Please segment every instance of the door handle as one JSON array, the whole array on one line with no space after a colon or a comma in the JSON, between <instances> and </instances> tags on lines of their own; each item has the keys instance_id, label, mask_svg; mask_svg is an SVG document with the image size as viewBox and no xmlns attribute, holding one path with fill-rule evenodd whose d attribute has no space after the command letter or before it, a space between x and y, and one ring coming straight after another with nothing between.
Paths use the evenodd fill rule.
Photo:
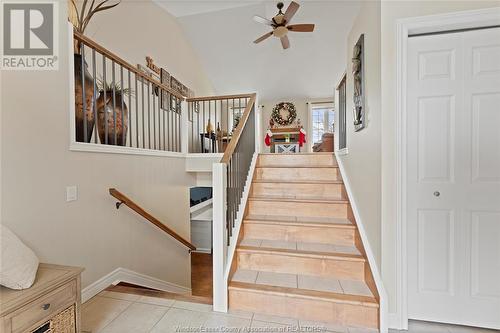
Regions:
<instances>
[{"instance_id":1,"label":"door handle","mask_svg":"<svg viewBox=\"0 0 500 333\"><path fill-rule=\"evenodd\" d=\"M440 196L440 192L438 191L436 191L432 194L436 197L439 197Z\"/></svg>"}]
</instances>

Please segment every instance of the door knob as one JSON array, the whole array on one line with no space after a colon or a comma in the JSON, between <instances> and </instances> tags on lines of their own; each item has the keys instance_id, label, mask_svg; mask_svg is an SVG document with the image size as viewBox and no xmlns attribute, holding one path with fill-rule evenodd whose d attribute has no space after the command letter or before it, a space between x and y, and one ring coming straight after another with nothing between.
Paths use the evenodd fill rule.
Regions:
<instances>
[{"instance_id":1,"label":"door knob","mask_svg":"<svg viewBox=\"0 0 500 333\"><path fill-rule=\"evenodd\" d=\"M48 310L50 307L50 303L46 303L48 304L43 304L42 307L43 310Z\"/></svg>"},{"instance_id":2,"label":"door knob","mask_svg":"<svg viewBox=\"0 0 500 333\"><path fill-rule=\"evenodd\" d=\"M440 196L440 192L438 191L436 191L432 194L436 197L439 197Z\"/></svg>"}]
</instances>

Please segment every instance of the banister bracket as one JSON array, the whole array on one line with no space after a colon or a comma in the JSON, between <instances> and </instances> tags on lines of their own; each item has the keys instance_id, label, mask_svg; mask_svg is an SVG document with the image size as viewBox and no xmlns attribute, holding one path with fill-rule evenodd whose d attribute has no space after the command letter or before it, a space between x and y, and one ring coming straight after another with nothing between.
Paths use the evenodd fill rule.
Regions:
<instances>
[{"instance_id":1,"label":"banister bracket","mask_svg":"<svg viewBox=\"0 0 500 333\"><path fill-rule=\"evenodd\" d=\"M116 209L119 209L120 207L124 202L122 201L118 201L120 202L116 202L116 203L115 206L116 204Z\"/></svg>"}]
</instances>

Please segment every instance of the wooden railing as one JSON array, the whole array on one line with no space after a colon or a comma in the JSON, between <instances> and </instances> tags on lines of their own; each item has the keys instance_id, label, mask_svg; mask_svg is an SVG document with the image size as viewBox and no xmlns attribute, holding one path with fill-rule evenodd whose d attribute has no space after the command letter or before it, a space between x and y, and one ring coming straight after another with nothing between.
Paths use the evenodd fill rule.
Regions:
<instances>
[{"instance_id":1,"label":"wooden railing","mask_svg":"<svg viewBox=\"0 0 500 333\"><path fill-rule=\"evenodd\" d=\"M119 209L122 203L130 208L150 222L163 231L169 235L188 248L190 252L196 250L196 247L188 241L150 214L122 193L117 190L113 188L109 188L109 194L119 200L116 204L116 208Z\"/></svg>"},{"instance_id":2,"label":"wooden railing","mask_svg":"<svg viewBox=\"0 0 500 333\"><path fill-rule=\"evenodd\" d=\"M242 120L244 112L249 104L252 94L240 94L232 95L187 98L188 107L189 131L189 153L224 153L227 148L233 140L237 126Z\"/></svg>"}]
</instances>

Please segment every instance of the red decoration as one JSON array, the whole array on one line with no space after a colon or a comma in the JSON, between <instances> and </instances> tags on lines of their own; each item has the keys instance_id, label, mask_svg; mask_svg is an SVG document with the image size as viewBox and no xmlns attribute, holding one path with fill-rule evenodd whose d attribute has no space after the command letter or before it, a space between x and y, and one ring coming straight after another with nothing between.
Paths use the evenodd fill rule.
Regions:
<instances>
[{"instance_id":1,"label":"red decoration","mask_svg":"<svg viewBox=\"0 0 500 333\"><path fill-rule=\"evenodd\" d=\"M302 147L305 142L306 144L306 132L302 127L299 132L299 147Z\"/></svg>"},{"instance_id":2,"label":"red decoration","mask_svg":"<svg viewBox=\"0 0 500 333\"><path fill-rule=\"evenodd\" d=\"M266 133L265 142L266 146L270 146L271 144L271 138L273 135L273 134L269 129Z\"/></svg>"}]
</instances>

